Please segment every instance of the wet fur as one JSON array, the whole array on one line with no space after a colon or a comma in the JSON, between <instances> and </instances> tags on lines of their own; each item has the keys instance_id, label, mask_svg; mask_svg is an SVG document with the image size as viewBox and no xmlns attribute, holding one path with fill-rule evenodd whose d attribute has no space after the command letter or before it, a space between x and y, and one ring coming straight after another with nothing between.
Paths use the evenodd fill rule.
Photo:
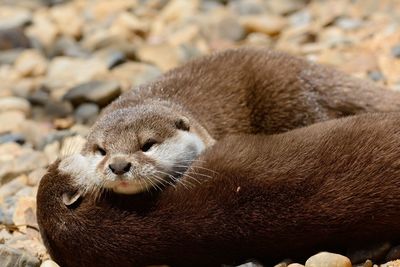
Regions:
<instances>
[{"instance_id":1,"label":"wet fur","mask_svg":"<svg viewBox=\"0 0 400 267\"><path fill-rule=\"evenodd\" d=\"M232 136L223 139L205 152L189 170L191 177L200 181L189 187L179 183L175 187L168 187L160 195L142 194L130 196L108 193L95 203L91 197L85 197L70 207L64 206L61 196L67 192L75 192L76 188L71 184L72 176L58 172L57 163L51 166L48 173L41 181L37 197L37 216L43 239L53 259L63 267L82 266L141 266L153 264L168 264L174 266L218 266L222 263L239 263L247 259L256 258L268 264L275 263L285 258L301 259L321 250L342 252L348 247L383 241L400 241L400 158L400 116L396 113L386 114L368 114L320 123L278 135L266 136ZM183 176L183 181L193 179Z\"/></svg>"}]
</instances>

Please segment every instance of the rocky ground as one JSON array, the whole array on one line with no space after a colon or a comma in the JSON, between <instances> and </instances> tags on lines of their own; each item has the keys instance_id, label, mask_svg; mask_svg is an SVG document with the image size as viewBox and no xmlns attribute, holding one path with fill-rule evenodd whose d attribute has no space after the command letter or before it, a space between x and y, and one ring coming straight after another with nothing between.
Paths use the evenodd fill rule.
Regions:
<instances>
[{"instance_id":1,"label":"rocky ground","mask_svg":"<svg viewBox=\"0 0 400 267\"><path fill-rule=\"evenodd\" d=\"M239 0L235 1L187 0L75 0L71 1L55 0L0 0L0 266L38 266L49 257L40 240L35 215L35 197L39 181L47 166L82 138L101 109L114 98L131 87L151 80L165 71L179 65L192 58L218 50L245 45L268 47L285 51L302 56L310 60L334 65L350 74L377 82L393 90L400 90L400 2L395 0L328 0L324 1L280 0ZM305 266L351 266L349 259L343 256L323 253L313 256L306 262ZM384 244L372 251L371 260L389 251L390 245ZM392 258L400 258L399 247L391 249ZM400 261L395 261L383 266L400 266ZM363 266L372 266L374 262L368 261ZM52 262L45 262L42 266L52 266ZM288 266L284 262L277 266Z\"/></svg>"}]
</instances>

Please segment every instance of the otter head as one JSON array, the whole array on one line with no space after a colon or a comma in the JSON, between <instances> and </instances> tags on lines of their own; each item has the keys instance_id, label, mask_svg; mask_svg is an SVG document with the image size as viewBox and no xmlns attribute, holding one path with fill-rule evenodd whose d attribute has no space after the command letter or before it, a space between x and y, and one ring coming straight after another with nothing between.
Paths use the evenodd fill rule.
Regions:
<instances>
[{"instance_id":1,"label":"otter head","mask_svg":"<svg viewBox=\"0 0 400 267\"><path fill-rule=\"evenodd\" d=\"M87 175L79 174L81 178L78 182L88 190L94 186L111 189L119 193L133 194L147 190L153 187L160 189L163 185L171 184L181 175L206 147L205 143L192 127L189 119L170 108L154 105L142 105L131 108L115 110L100 117L92 128L82 152L85 158Z\"/></svg>"}]
</instances>

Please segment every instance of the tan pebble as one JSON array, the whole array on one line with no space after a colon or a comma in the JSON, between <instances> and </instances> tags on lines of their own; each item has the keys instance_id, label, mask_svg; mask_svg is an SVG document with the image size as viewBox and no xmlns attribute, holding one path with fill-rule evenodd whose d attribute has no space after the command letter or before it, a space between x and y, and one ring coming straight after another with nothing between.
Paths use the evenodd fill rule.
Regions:
<instances>
[{"instance_id":1,"label":"tan pebble","mask_svg":"<svg viewBox=\"0 0 400 267\"><path fill-rule=\"evenodd\" d=\"M57 263L51 260L47 260L43 262L40 266L41 267L60 267Z\"/></svg>"},{"instance_id":2,"label":"tan pebble","mask_svg":"<svg viewBox=\"0 0 400 267\"><path fill-rule=\"evenodd\" d=\"M70 4L63 5L57 5L50 9L50 15L53 20L61 33L64 35L72 37L77 38L81 36L84 23L83 16L76 15L79 11L72 5Z\"/></svg>"},{"instance_id":3,"label":"tan pebble","mask_svg":"<svg viewBox=\"0 0 400 267\"><path fill-rule=\"evenodd\" d=\"M381 265L381 267L400 267L400 260L394 260L396 261L391 261ZM373 266L375 267L375 265Z\"/></svg>"},{"instance_id":4,"label":"tan pebble","mask_svg":"<svg viewBox=\"0 0 400 267\"><path fill-rule=\"evenodd\" d=\"M25 113L20 111L13 110L11 111L7 111L0 113L0 133L13 132L17 131L22 124L24 123L25 119Z\"/></svg>"},{"instance_id":5,"label":"tan pebble","mask_svg":"<svg viewBox=\"0 0 400 267\"><path fill-rule=\"evenodd\" d=\"M22 52L16 60L14 66L15 70L23 77L32 76L37 76L44 75L46 72L48 64L47 61L43 55L41 54L36 50L24 50L26 51Z\"/></svg>"},{"instance_id":6,"label":"tan pebble","mask_svg":"<svg viewBox=\"0 0 400 267\"><path fill-rule=\"evenodd\" d=\"M297 263L293 263L287 266L288 267L304 267L304 265Z\"/></svg>"},{"instance_id":7,"label":"tan pebble","mask_svg":"<svg viewBox=\"0 0 400 267\"><path fill-rule=\"evenodd\" d=\"M350 260L346 257L338 254L326 252L321 252L311 257L306 261L305 266L306 267L352 267Z\"/></svg>"},{"instance_id":8,"label":"tan pebble","mask_svg":"<svg viewBox=\"0 0 400 267\"><path fill-rule=\"evenodd\" d=\"M32 25L28 27L26 31L27 35L34 39L39 41L43 45L46 47L53 45L59 33L58 27L54 23L50 17L47 10L39 10L41 11L35 12Z\"/></svg>"},{"instance_id":9,"label":"tan pebble","mask_svg":"<svg viewBox=\"0 0 400 267\"><path fill-rule=\"evenodd\" d=\"M138 58L142 61L152 63L158 66L161 70L166 71L175 67L183 63L184 59L184 55L178 47L166 44L159 45L145 45L138 48L137 53Z\"/></svg>"},{"instance_id":10,"label":"tan pebble","mask_svg":"<svg viewBox=\"0 0 400 267\"><path fill-rule=\"evenodd\" d=\"M259 16L254 15L250 16L244 16L244 17L240 19L240 22L245 29L250 32L258 32L263 33L269 35L275 35L282 31L286 26L287 24L286 20L284 18L277 16Z\"/></svg>"},{"instance_id":11,"label":"tan pebble","mask_svg":"<svg viewBox=\"0 0 400 267\"><path fill-rule=\"evenodd\" d=\"M53 122L55 128L58 129L67 129L73 126L74 122L74 118L72 117L69 117L65 118L56 118Z\"/></svg>"},{"instance_id":12,"label":"tan pebble","mask_svg":"<svg viewBox=\"0 0 400 267\"><path fill-rule=\"evenodd\" d=\"M11 97L6 97L0 98L0 112L9 111L20 111L26 115L29 115L30 113L31 108L30 103L26 100L22 98L18 97L13 97L9 96Z\"/></svg>"},{"instance_id":13,"label":"tan pebble","mask_svg":"<svg viewBox=\"0 0 400 267\"><path fill-rule=\"evenodd\" d=\"M42 167L43 168L38 168L33 171L29 173L27 183L27 185L32 186L37 186L39 183L41 179L47 171L47 169Z\"/></svg>"},{"instance_id":14,"label":"tan pebble","mask_svg":"<svg viewBox=\"0 0 400 267\"><path fill-rule=\"evenodd\" d=\"M20 199L19 197L13 216L13 221L15 225L23 225L27 224L29 220L28 219L26 215L27 213L30 214L35 214L36 212L36 198L34 197L21 197ZM32 212L27 211L29 210L30 208Z\"/></svg>"},{"instance_id":15,"label":"tan pebble","mask_svg":"<svg viewBox=\"0 0 400 267\"><path fill-rule=\"evenodd\" d=\"M60 143L57 141L54 142L50 144L47 144L44 149L44 152L50 164L54 162L59 158L60 152Z\"/></svg>"},{"instance_id":16,"label":"tan pebble","mask_svg":"<svg viewBox=\"0 0 400 267\"><path fill-rule=\"evenodd\" d=\"M96 77L100 77L108 72L106 64L98 59L95 58L89 59L71 58L65 57L57 57L50 63L49 67L44 83L44 85L51 89L56 89L72 87L78 84L82 83L87 82L96 78Z\"/></svg>"}]
</instances>

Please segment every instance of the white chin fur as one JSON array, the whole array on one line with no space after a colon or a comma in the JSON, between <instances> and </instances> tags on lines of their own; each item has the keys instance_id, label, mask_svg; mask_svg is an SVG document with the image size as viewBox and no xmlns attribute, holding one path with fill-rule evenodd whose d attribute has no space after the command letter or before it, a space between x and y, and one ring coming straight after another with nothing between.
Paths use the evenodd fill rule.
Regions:
<instances>
[{"instance_id":1,"label":"white chin fur","mask_svg":"<svg viewBox=\"0 0 400 267\"><path fill-rule=\"evenodd\" d=\"M74 154L64 158L60 163L58 168L60 172L71 175L73 177L75 184L85 192L89 191L96 188L100 183L100 179L96 172L96 167L101 158L100 156L84 156L80 154Z\"/></svg>"},{"instance_id":2,"label":"white chin fur","mask_svg":"<svg viewBox=\"0 0 400 267\"><path fill-rule=\"evenodd\" d=\"M195 134L190 132L184 131L179 130L175 136L165 141L153 149L149 150L146 155L156 161L156 163L168 172L173 170L175 168L184 165L190 165L192 160L195 160L205 148L205 145L201 139Z\"/></svg>"}]
</instances>

